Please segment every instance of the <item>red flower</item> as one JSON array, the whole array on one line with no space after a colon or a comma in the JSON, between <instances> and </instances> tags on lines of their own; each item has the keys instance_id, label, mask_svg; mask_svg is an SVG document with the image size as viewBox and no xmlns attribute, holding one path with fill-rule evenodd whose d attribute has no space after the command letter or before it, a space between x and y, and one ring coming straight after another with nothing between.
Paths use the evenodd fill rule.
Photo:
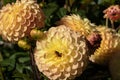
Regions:
<instances>
[{"instance_id":1,"label":"red flower","mask_svg":"<svg viewBox=\"0 0 120 80\"><path fill-rule=\"evenodd\" d=\"M111 6L102 12L105 13L104 18L108 18L113 21L115 21L119 19L120 19L120 6L118 5L113 5Z\"/></svg>"}]
</instances>

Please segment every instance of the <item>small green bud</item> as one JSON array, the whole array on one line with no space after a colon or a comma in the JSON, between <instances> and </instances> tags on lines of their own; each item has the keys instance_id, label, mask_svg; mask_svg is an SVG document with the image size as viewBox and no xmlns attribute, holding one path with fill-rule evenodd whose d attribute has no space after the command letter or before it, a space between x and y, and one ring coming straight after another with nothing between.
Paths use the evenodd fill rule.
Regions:
<instances>
[{"instance_id":1,"label":"small green bud","mask_svg":"<svg viewBox=\"0 0 120 80\"><path fill-rule=\"evenodd\" d=\"M42 38L44 35L45 34L41 31L36 29L32 29L34 30L31 30L30 34L32 38L36 40Z\"/></svg>"},{"instance_id":2,"label":"small green bud","mask_svg":"<svg viewBox=\"0 0 120 80\"><path fill-rule=\"evenodd\" d=\"M39 5L41 6L39 7L45 7L43 6L47 3L44 2L41 2Z\"/></svg>"},{"instance_id":3,"label":"small green bud","mask_svg":"<svg viewBox=\"0 0 120 80\"><path fill-rule=\"evenodd\" d=\"M23 40L19 40L18 42L18 46L26 50L28 50L32 47L26 42L28 41Z\"/></svg>"}]
</instances>

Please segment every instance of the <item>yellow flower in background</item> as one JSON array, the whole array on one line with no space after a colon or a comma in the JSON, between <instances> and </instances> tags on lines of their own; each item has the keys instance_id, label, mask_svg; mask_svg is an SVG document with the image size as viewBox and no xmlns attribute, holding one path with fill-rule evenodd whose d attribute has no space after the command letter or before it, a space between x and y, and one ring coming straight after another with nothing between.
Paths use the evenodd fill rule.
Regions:
<instances>
[{"instance_id":1,"label":"yellow flower in background","mask_svg":"<svg viewBox=\"0 0 120 80\"><path fill-rule=\"evenodd\" d=\"M43 12L37 3L33 0L20 0L22 1L17 0L16 3L10 4L8 4L1 9L0 14L0 34L2 35L3 39L8 41L13 42L17 41L22 38L26 36L27 36L31 35L29 34L31 30L37 27L38 28L40 28L44 26L44 23L45 17L43 13Z\"/></svg>"},{"instance_id":2,"label":"yellow flower in background","mask_svg":"<svg viewBox=\"0 0 120 80\"><path fill-rule=\"evenodd\" d=\"M100 33L102 39L100 44L100 48L99 46L98 49L95 50L94 54L91 55L90 58L91 61L99 64L104 64L105 65L109 63L109 61L111 58L115 53L120 51L119 48L120 50L120 35L118 34L112 29L104 27L100 26L102 27L98 27L97 30L101 32Z\"/></svg>"},{"instance_id":3,"label":"yellow flower in background","mask_svg":"<svg viewBox=\"0 0 120 80\"><path fill-rule=\"evenodd\" d=\"M80 32L82 35L87 36L93 31L94 31L95 27L94 29L95 25L90 22L87 18L82 19L79 15L71 14L73 15L63 17L58 23L58 24L62 24L67 26L68 27L69 27L73 30Z\"/></svg>"},{"instance_id":4,"label":"yellow flower in background","mask_svg":"<svg viewBox=\"0 0 120 80\"><path fill-rule=\"evenodd\" d=\"M100 32L100 33L103 32L107 32L116 33L116 31L114 29L110 28L109 28L106 26L100 25L96 27L96 30Z\"/></svg>"},{"instance_id":5,"label":"yellow flower in background","mask_svg":"<svg viewBox=\"0 0 120 80\"><path fill-rule=\"evenodd\" d=\"M49 78L49 79L54 80L64 80L73 79L77 76L81 74L86 67L88 58L87 55L88 49L86 45L86 42L85 37L78 33L74 31L70 30L71 29L63 25L60 26L56 27L54 27L50 28L46 33L47 37L42 40L37 41L36 45L36 49L34 55L35 61L38 68L40 72L41 72Z\"/></svg>"}]
</instances>

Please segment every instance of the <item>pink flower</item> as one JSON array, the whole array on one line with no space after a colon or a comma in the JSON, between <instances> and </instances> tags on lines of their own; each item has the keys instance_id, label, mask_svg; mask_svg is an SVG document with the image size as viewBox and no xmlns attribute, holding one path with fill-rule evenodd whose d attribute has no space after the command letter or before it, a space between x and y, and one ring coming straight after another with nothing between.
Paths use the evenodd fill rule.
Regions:
<instances>
[{"instance_id":1,"label":"pink flower","mask_svg":"<svg viewBox=\"0 0 120 80\"><path fill-rule=\"evenodd\" d=\"M115 21L119 19L120 19L120 6L118 5L113 5L107 8L107 9L102 12L105 13L104 18L107 18L113 21Z\"/></svg>"}]
</instances>

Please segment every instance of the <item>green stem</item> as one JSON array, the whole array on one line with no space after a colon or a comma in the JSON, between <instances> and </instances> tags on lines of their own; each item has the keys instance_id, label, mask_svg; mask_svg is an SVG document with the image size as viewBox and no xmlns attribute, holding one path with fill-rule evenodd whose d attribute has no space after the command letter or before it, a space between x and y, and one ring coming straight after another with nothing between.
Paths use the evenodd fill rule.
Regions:
<instances>
[{"instance_id":1,"label":"green stem","mask_svg":"<svg viewBox=\"0 0 120 80\"><path fill-rule=\"evenodd\" d=\"M114 26L114 22L111 20L110 19L113 30L115 27Z\"/></svg>"},{"instance_id":2,"label":"green stem","mask_svg":"<svg viewBox=\"0 0 120 80\"><path fill-rule=\"evenodd\" d=\"M3 78L5 78L3 74L2 68L0 64L0 72L1 80L6 80ZM0 62L4 60L3 59L1 52L0 53Z\"/></svg>"},{"instance_id":3,"label":"green stem","mask_svg":"<svg viewBox=\"0 0 120 80\"><path fill-rule=\"evenodd\" d=\"M108 18L106 18L106 27L108 27Z\"/></svg>"},{"instance_id":4,"label":"green stem","mask_svg":"<svg viewBox=\"0 0 120 80\"><path fill-rule=\"evenodd\" d=\"M40 77L39 72L35 63L33 52L33 48L32 50L31 48L30 53L31 65L33 73L34 80L40 80Z\"/></svg>"},{"instance_id":5,"label":"green stem","mask_svg":"<svg viewBox=\"0 0 120 80\"><path fill-rule=\"evenodd\" d=\"M1 80L5 80L3 75L2 68L0 65L0 70Z\"/></svg>"},{"instance_id":6,"label":"green stem","mask_svg":"<svg viewBox=\"0 0 120 80\"><path fill-rule=\"evenodd\" d=\"M65 3L67 4L65 4L67 9L69 13L70 11L70 7L69 0L65 0L67 1Z\"/></svg>"}]
</instances>

